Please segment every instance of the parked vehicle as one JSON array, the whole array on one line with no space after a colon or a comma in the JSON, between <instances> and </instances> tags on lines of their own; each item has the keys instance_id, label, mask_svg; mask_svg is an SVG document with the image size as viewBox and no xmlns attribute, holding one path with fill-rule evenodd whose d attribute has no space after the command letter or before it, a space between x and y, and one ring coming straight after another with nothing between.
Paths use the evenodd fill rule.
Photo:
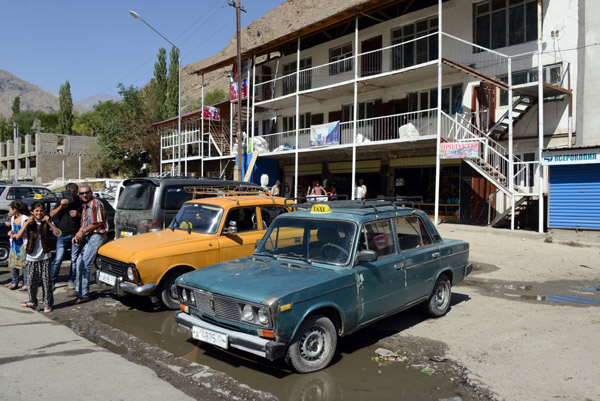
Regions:
<instances>
[{"instance_id":1,"label":"parked vehicle","mask_svg":"<svg viewBox=\"0 0 600 401\"><path fill-rule=\"evenodd\" d=\"M10 244L10 239L7 233L10 231L10 227L6 226L4 223L5 220L0 220L0 266L8 266L8 261L10 250L11 245Z\"/></svg>"},{"instance_id":2,"label":"parked vehicle","mask_svg":"<svg viewBox=\"0 0 600 401\"><path fill-rule=\"evenodd\" d=\"M285 198L271 196L256 186L239 187L235 192L217 192L197 190L196 196L205 196L212 192L212 197L192 200L184 203L167 229L118 239L101 247L98 253L97 282L110 285L118 295L131 294L157 296L166 307L173 309L179 309L179 300L174 287L175 280L182 274L219 262L250 255L254 250L257 240L261 239L268 225L276 216L289 210L284 206ZM215 197L218 193L225 196Z\"/></svg>"},{"instance_id":3,"label":"parked vehicle","mask_svg":"<svg viewBox=\"0 0 600 401\"><path fill-rule=\"evenodd\" d=\"M42 186L35 185L15 184L5 184L0 186L0 219L5 218L8 214L10 203L15 200L20 200L38 195L43 197L56 196L56 194L49 189Z\"/></svg>"},{"instance_id":4,"label":"parked vehicle","mask_svg":"<svg viewBox=\"0 0 600 401\"><path fill-rule=\"evenodd\" d=\"M291 368L301 373L317 371L329 365L335 353L338 336L345 336L371 323L421 303L430 317L444 316L450 307L451 287L471 272L468 243L459 240L443 239L425 213L419 210L384 202L339 201L326 204L318 203L308 210L291 212L275 219L252 256L213 265L181 276L175 284L182 310L174 315L177 323L191 331L192 338L224 348L235 348L273 360L284 357Z\"/></svg>"},{"instance_id":5,"label":"parked vehicle","mask_svg":"<svg viewBox=\"0 0 600 401\"><path fill-rule=\"evenodd\" d=\"M168 226L184 202L192 199L192 193L184 191L184 187L193 186L197 187L239 185L257 185L251 183L236 181L221 180L208 178L164 177L162 178L136 178L125 180L123 184L123 188L119 195L116 210L115 220L116 230L116 238L125 237L148 232L159 231Z\"/></svg>"}]
</instances>

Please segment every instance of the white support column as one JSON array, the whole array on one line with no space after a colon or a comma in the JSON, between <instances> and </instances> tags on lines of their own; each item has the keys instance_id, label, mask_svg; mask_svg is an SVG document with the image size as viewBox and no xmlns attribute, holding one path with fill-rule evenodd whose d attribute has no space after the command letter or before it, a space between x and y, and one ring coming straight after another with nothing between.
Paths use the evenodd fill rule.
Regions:
<instances>
[{"instance_id":1,"label":"white support column","mask_svg":"<svg viewBox=\"0 0 600 401\"><path fill-rule=\"evenodd\" d=\"M202 73L201 78L201 131L199 144L200 150L199 148L199 153L201 157L201 176L204 177L204 73Z\"/></svg>"},{"instance_id":2,"label":"white support column","mask_svg":"<svg viewBox=\"0 0 600 401\"><path fill-rule=\"evenodd\" d=\"M543 37L542 20L542 13L543 9L542 4L542 0L538 0L538 141L539 139L538 148L538 189L539 195L538 232L543 234L544 220L544 202L543 198L544 188L544 179L542 161L542 150L544 146L543 138L544 130L544 115L543 92L543 74L542 43Z\"/></svg>"},{"instance_id":3,"label":"white support column","mask_svg":"<svg viewBox=\"0 0 600 401\"><path fill-rule=\"evenodd\" d=\"M255 117L255 97L256 75L256 67L255 63L256 59L255 55L253 55L252 64L252 93L251 97L252 101L251 120L251 137L253 141L253 139L255 135L255 123L254 125Z\"/></svg>"},{"instance_id":4,"label":"white support column","mask_svg":"<svg viewBox=\"0 0 600 401\"><path fill-rule=\"evenodd\" d=\"M358 112L357 114L358 80L358 14L355 14L355 19L354 51L354 80L353 87L354 85L353 104L353 140L352 153L351 184L351 191L352 189L351 199L355 200L356 190L355 192L356 176L356 157L357 159L356 150L357 126L357 120Z\"/></svg>"},{"instance_id":5,"label":"white support column","mask_svg":"<svg viewBox=\"0 0 600 401\"><path fill-rule=\"evenodd\" d=\"M439 204L441 168L440 152L441 140L441 106L442 68L442 0L438 0L438 54L437 71L438 75L437 80L438 91L437 106L437 117L436 154L436 167L435 174L436 176L435 180L436 182L435 187L434 224L440 224L439 215Z\"/></svg>"},{"instance_id":6,"label":"white support column","mask_svg":"<svg viewBox=\"0 0 600 401\"><path fill-rule=\"evenodd\" d=\"M251 141L251 132L252 127L250 127L250 101L251 103L250 94L250 88L247 88L248 92L248 94L246 97L246 104L247 108L246 112L247 114L246 125L246 129L247 141ZM247 74L248 82L248 86L250 83L250 69L248 64L248 76ZM252 142L251 142L252 150L254 151ZM249 59L248 62L249 64Z\"/></svg>"},{"instance_id":7,"label":"white support column","mask_svg":"<svg viewBox=\"0 0 600 401\"><path fill-rule=\"evenodd\" d=\"M294 179L294 197L298 197L298 172L299 156L298 152L299 140L299 94L298 94L300 79L299 81L300 57L300 36L298 36L297 41L297 56L296 79L296 91L295 98L296 102L295 107L296 107L295 120L296 135L295 136L295 166L294 170L295 174Z\"/></svg>"},{"instance_id":8,"label":"white support column","mask_svg":"<svg viewBox=\"0 0 600 401\"><path fill-rule=\"evenodd\" d=\"M81 156L79 156L78 161L78 179L81 180ZM162 169L162 166L161 167Z\"/></svg>"},{"instance_id":9,"label":"white support column","mask_svg":"<svg viewBox=\"0 0 600 401\"><path fill-rule=\"evenodd\" d=\"M513 102L512 79L512 57L508 57L508 96L509 100L508 129L508 151L509 163L508 178L509 190L511 194L511 230L514 230L515 216L515 212L514 169L513 140L513 115L512 111L514 106Z\"/></svg>"}]
</instances>

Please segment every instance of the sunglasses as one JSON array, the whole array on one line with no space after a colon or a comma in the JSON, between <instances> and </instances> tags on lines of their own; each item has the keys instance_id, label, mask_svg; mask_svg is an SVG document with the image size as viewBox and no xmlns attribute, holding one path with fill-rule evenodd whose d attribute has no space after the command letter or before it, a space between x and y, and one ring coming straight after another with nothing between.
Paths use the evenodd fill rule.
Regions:
<instances>
[{"instance_id":1,"label":"sunglasses","mask_svg":"<svg viewBox=\"0 0 600 401\"><path fill-rule=\"evenodd\" d=\"M84 195L89 194L92 192L90 191L86 191L84 192L79 192L79 195Z\"/></svg>"}]
</instances>

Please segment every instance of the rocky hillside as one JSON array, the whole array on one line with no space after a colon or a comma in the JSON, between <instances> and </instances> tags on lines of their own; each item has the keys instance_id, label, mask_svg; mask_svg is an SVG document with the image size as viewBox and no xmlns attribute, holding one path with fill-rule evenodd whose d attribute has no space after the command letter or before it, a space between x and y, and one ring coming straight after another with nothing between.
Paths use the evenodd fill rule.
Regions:
<instances>
[{"instance_id":1,"label":"rocky hillside","mask_svg":"<svg viewBox=\"0 0 600 401\"><path fill-rule=\"evenodd\" d=\"M103 93L100 93L75 102L74 101L74 106L81 109L85 111L93 111L96 105L102 102L110 101L119 102L121 98Z\"/></svg>"},{"instance_id":2,"label":"rocky hillside","mask_svg":"<svg viewBox=\"0 0 600 401\"><path fill-rule=\"evenodd\" d=\"M241 42L242 52L291 33L303 27L314 24L320 20L341 12L351 7L367 5L370 0L340 0L335 2L318 0L287 0L287 1L241 30ZM232 38L228 45L218 53L206 59L185 66L182 73L182 98L187 99L201 98L202 77L193 73L199 69L236 55L236 43L235 32L232 27ZM205 93L216 88L229 89L229 80L227 73L231 66L207 74L204 78L205 84Z\"/></svg>"},{"instance_id":3,"label":"rocky hillside","mask_svg":"<svg viewBox=\"0 0 600 401\"><path fill-rule=\"evenodd\" d=\"M20 104L21 110L40 110L49 113L59 111L59 99L58 95L49 92L41 88L21 79L10 73L4 70L0 70L0 113L6 117L10 117L12 113L11 107L15 97L20 96Z\"/></svg>"}]
</instances>

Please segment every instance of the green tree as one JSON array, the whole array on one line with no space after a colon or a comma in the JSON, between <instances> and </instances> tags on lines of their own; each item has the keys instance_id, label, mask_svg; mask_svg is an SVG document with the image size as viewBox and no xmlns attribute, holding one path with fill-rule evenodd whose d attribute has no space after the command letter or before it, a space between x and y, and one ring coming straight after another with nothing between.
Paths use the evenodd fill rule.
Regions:
<instances>
[{"instance_id":1,"label":"green tree","mask_svg":"<svg viewBox=\"0 0 600 401\"><path fill-rule=\"evenodd\" d=\"M166 48L159 48L158 60L155 64L153 85L155 85L155 91L156 101L158 105L158 119L161 120L168 118L166 113L167 85L167 76L166 53Z\"/></svg>"},{"instance_id":2,"label":"green tree","mask_svg":"<svg viewBox=\"0 0 600 401\"><path fill-rule=\"evenodd\" d=\"M12 137L11 127L9 121L4 116L0 114L0 142L5 142Z\"/></svg>"},{"instance_id":3,"label":"green tree","mask_svg":"<svg viewBox=\"0 0 600 401\"><path fill-rule=\"evenodd\" d=\"M166 118L174 117L178 115L179 97L179 52L177 48L173 46L171 50L170 57L170 61L168 74L167 91L167 114Z\"/></svg>"},{"instance_id":4,"label":"green tree","mask_svg":"<svg viewBox=\"0 0 600 401\"><path fill-rule=\"evenodd\" d=\"M204 94L204 106L211 106L222 102L228 99L228 93L224 90L220 88L217 88ZM188 110L197 110L201 108L202 104L202 98L195 98L195 99L185 102L185 104L188 108Z\"/></svg>"},{"instance_id":5,"label":"green tree","mask_svg":"<svg viewBox=\"0 0 600 401\"><path fill-rule=\"evenodd\" d=\"M70 85L68 80L61 86L59 92L59 113L58 117L59 127L59 133L66 135L71 135L72 131L73 121L73 104L70 89Z\"/></svg>"},{"instance_id":6,"label":"green tree","mask_svg":"<svg viewBox=\"0 0 600 401\"><path fill-rule=\"evenodd\" d=\"M16 96L13 101L13 104L11 108L12 110L12 114L13 118L20 113L20 96Z\"/></svg>"}]
</instances>

